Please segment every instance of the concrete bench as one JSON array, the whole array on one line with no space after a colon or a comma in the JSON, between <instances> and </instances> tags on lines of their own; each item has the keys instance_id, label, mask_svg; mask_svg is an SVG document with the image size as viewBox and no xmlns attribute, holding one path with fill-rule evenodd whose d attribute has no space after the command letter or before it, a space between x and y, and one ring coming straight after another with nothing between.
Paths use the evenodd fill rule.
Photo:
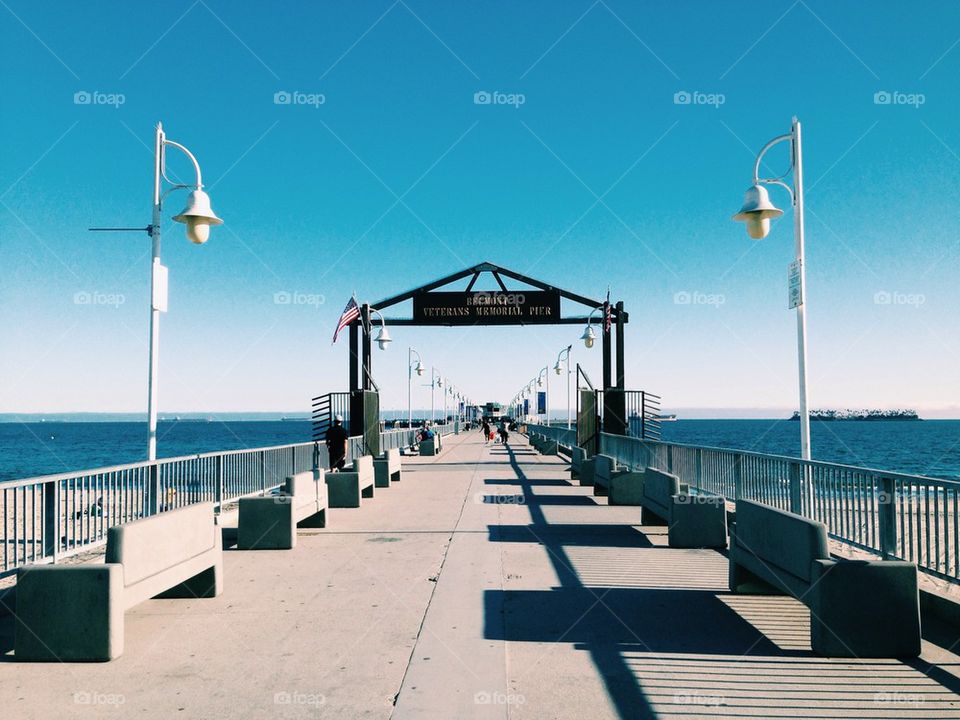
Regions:
<instances>
[{"instance_id":1,"label":"concrete bench","mask_svg":"<svg viewBox=\"0 0 960 720\"><path fill-rule=\"evenodd\" d=\"M595 479L597 456L594 456L589 458L585 458L581 463L579 477L578 477L580 486L592 487L595 483Z\"/></svg>"},{"instance_id":2,"label":"concrete bench","mask_svg":"<svg viewBox=\"0 0 960 720\"><path fill-rule=\"evenodd\" d=\"M402 473L401 468L401 463L399 450L395 449L389 449L381 457L374 460L375 484L376 487L389 487L392 482L400 482Z\"/></svg>"},{"instance_id":3,"label":"concrete bench","mask_svg":"<svg viewBox=\"0 0 960 720\"><path fill-rule=\"evenodd\" d=\"M323 470L302 472L286 478L285 486L279 495L243 498L239 502L239 512L237 549L241 550L292 549L296 546L297 527L326 527L327 487Z\"/></svg>"},{"instance_id":4,"label":"concrete bench","mask_svg":"<svg viewBox=\"0 0 960 720\"><path fill-rule=\"evenodd\" d=\"M701 492L691 493L687 485L680 482L678 476L648 467L642 474L640 498L641 512L641 524L666 524L668 528L668 546L674 548L723 548L727 546L726 504L722 496Z\"/></svg>"},{"instance_id":5,"label":"concrete bench","mask_svg":"<svg viewBox=\"0 0 960 720\"><path fill-rule=\"evenodd\" d=\"M439 454L441 447L440 448L441 443L438 436L435 435L434 438L421 441L419 447L419 454L422 456L435 456Z\"/></svg>"},{"instance_id":6,"label":"concrete bench","mask_svg":"<svg viewBox=\"0 0 960 720\"><path fill-rule=\"evenodd\" d=\"M573 446L571 449L571 460L570 467L571 479L578 479L580 475L582 464L587 457L586 451L582 448L578 446Z\"/></svg>"},{"instance_id":7,"label":"concrete bench","mask_svg":"<svg viewBox=\"0 0 960 720\"><path fill-rule=\"evenodd\" d=\"M640 506L643 487L643 475L626 467L618 465L612 457L600 454L596 456L593 466L594 470L594 496L608 496L608 505L623 505Z\"/></svg>"},{"instance_id":8,"label":"concrete bench","mask_svg":"<svg viewBox=\"0 0 960 720\"><path fill-rule=\"evenodd\" d=\"M107 661L121 656L124 644L124 614L126 610L150 598L213 598L222 592L222 551L221 532L214 522L213 503L200 503L108 529L105 563L73 565L32 565L19 569L17 581L17 620L15 635L15 658L21 661Z\"/></svg>"},{"instance_id":9,"label":"concrete bench","mask_svg":"<svg viewBox=\"0 0 960 720\"><path fill-rule=\"evenodd\" d=\"M325 476L328 496L328 508L353 508L360 507L362 498L374 498L375 476L372 456L364 455L353 461L351 471L327 472Z\"/></svg>"},{"instance_id":10,"label":"concrete bench","mask_svg":"<svg viewBox=\"0 0 960 720\"><path fill-rule=\"evenodd\" d=\"M920 614L916 564L902 561L870 561L836 560L830 558L825 524L752 501L737 501L736 520L731 529L729 557L729 583L731 591L770 589L795 597L811 609L810 635L813 652L823 656L873 658L916 657L921 649Z\"/></svg>"},{"instance_id":11,"label":"concrete bench","mask_svg":"<svg viewBox=\"0 0 960 720\"><path fill-rule=\"evenodd\" d=\"M537 448L540 453L544 455L558 455L558 444L556 440L550 438L542 437L538 439Z\"/></svg>"}]
</instances>

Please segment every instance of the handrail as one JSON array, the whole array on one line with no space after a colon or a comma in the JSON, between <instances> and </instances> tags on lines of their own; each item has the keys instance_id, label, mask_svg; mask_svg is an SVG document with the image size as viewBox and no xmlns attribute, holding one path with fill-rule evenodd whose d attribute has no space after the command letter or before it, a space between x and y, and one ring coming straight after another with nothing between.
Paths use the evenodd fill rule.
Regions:
<instances>
[{"instance_id":1,"label":"handrail","mask_svg":"<svg viewBox=\"0 0 960 720\"><path fill-rule=\"evenodd\" d=\"M279 489L287 476L328 466L326 449L320 441L193 454L5 481L0 482L0 577L8 576L27 563L54 562L105 543L108 528L198 502L212 501L218 514L225 505L245 496L262 494ZM382 450L411 446L415 441L415 429L396 429L380 433ZM363 452L363 436L355 436L348 439L348 462Z\"/></svg>"},{"instance_id":2,"label":"handrail","mask_svg":"<svg viewBox=\"0 0 960 720\"><path fill-rule=\"evenodd\" d=\"M752 451L667 442L601 433L599 450L621 464L639 471L651 466L674 474L696 491L719 495L734 503L741 499L754 500L824 522L831 537L843 544L887 558L915 562L921 572L960 584L960 481ZM577 442L574 431L539 425L528 425L528 432L537 432L570 447Z\"/></svg>"}]
</instances>

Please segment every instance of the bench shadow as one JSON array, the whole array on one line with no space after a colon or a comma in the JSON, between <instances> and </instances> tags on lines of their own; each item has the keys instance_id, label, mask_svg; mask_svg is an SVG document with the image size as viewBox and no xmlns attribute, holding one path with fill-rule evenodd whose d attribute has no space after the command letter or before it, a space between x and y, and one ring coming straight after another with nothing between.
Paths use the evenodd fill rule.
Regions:
<instances>
[{"instance_id":1,"label":"bench shadow","mask_svg":"<svg viewBox=\"0 0 960 720\"><path fill-rule=\"evenodd\" d=\"M535 479L526 481L522 481L515 478L505 478L501 479L493 478L484 479L484 484L519 485L524 485L532 487L540 486L557 487L574 487L574 484L564 479L555 478Z\"/></svg>"},{"instance_id":2,"label":"bench shadow","mask_svg":"<svg viewBox=\"0 0 960 720\"><path fill-rule=\"evenodd\" d=\"M494 542L510 542L525 543L536 542L546 546L548 550L558 552L567 547L649 548L654 546L642 531L631 526L613 525L563 524L548 525L533 523L526 525L488 525L489 541Z\"/></svg>"}]
</instances>

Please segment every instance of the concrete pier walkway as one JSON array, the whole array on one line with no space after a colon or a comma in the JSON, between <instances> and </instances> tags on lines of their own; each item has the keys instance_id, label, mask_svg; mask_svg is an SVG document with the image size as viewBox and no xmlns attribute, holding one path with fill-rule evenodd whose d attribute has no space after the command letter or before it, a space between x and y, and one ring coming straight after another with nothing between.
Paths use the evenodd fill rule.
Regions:
<instances>
[{"instance_id":1,"label":"concrete pier walkway","mask_svg":"<svg viewBox=\"0 0 960 720\"><path fill-rule=\"evenodd\" d=\"M460 718L960 718L960 660L956 630L927 627L922 658L914 660L831 660L811 655L806 608L787 597L732 595L726 590L726 556L715 551L667 549L664 528L637 526L638 508L614 507L571 482L562 458L540 456L515 434L509 446L485 445L478 432L445 439L443 454L430 458L404 458L404 479L355 510L329 510L327 529L301 531L293 551L224 552L225 593L212 600L149 600L126 613L126 651L117 661L101 664L25 664L13 659L10 617L0 621L0 706L4 718L433 718L449 720Z\"/></svg>"}]
</instances>

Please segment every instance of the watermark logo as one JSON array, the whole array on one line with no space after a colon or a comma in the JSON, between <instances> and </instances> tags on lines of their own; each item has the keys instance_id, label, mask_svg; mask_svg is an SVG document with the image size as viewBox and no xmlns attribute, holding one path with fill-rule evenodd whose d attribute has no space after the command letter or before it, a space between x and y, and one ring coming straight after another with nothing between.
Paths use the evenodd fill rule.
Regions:
<instances>
[{"instance_id":1,"label":"watermark logo","mask_svg":"<svg viewBox=\"0 0 960 720\"><path fill-rule=\"evenodd\" d=\"M274 705L290 705L320 707L326 703L326 696L321 693L311 693L282 691L274 694Z\"/></svg>"},{"instance_id":2,"label":"watermark logo","mask_svg":"<svg viewBox=\"0 0 960 720\"><path fill-rule=\"evenodd\" d=\"M526 96L522 93L506 93L495 90L493 91L478 91L474 93L473 98L474 105L502 105L511 106L517 109L526 103Z\"/></svg>"},{"instance_id":3,"label":"watermark logo","mask_svg":"<svg viewBox=\"0 0 960 720\"><path fill-rule=\"evenodd\" d=\"M710 93L698 91L691 91L681 90L674 93L672 102L677 105L708 106L718 108L726 102L725 94L719 93Z\"/></svg>"},{"instance_id":4,"label":"watermark logo","mask_svg":"<svg viewBox=\"0 0 960 720\"><path fill-rule=\"evenodd\" d=\"M118 293L106 293L98 291L79 291L73 294L73 302L75 305L92 306L102 306L118 308L125 303L125 295Z\"/></svg>"},{"instance_id":5,"label":"watermark logo","mask_svg":"<svg viewBox=\"0 0 960 720\"><path fill-rule=\"evenodd\" d=\"M722 496L715 495L697 494L682 493L675 496L675 503L683 505L704 505L723 506L725 502Z\"/></svg>"},{"instance_id":6,"label":"watermark logo","mask_svg":"<svg viewBox=\"0 0 960 720\"><path fill-rule=\"evenodd\" d=\"M526 296L522 293L492 292L483 291L475 293L467 298L467 305L478 306L523 306L526 302Z\"/></svg>"},{"instance_id":7,"label":"watermark logo","mask_svg":"<svg viewBox=\"0 0 960 720\"><path fill-rule=\"evenodd\" d=\"M275 305L294 306L306 306L318 308L325 304L325 296L321 294L292 291L276 291L273 296L273 301Z\"/></svg>"},{"instance_id":8,"label":"watermark logo","mask_svg":"<svg viewBox=\"0 0 960 720\"><path fill-rule=\"evenodd\" d=\"M326 103L326 96L322 93L307 93L299 91L288 91L282 90L274 93L273 98L273 104L278 105L306 106L317 109Z\"/></svg>"},{"instance_id":9,"label":"watermark logo","mask_svg":"<svg viewBox=\"0 0 960 720\"><path fill-rule=\"evenodd\" d=\"M109 93L96 90L92 91L81 90L74 93L72 102L76 105L97 106L110 106L116 109L125 104L126 100L125 95L121 93Z\"/></svg>"},{"instance_id":10,"label":"watermark logo","mask_svg":"<svg viewBox=\"0 0 960 720\"><path fill-rule=\"evenodd\" d=\"M674 292L673 299L674 304L679 305L711 306L717 309L726 303L726 299L724 294L706 293L699 291L685 291Z\"/></svg>"},{"instance_id":11,"label":"watermark logo","mask_svg":"<svg viewBox=\"0 0 960 720\"><path fill-rule=\"evenodd\" d=\"M874 304L884 306L905 306L918 308L927 302L924 294L914 293L908 293L897 291L879 291L874 294L873 298Z\"/></svg>"},{"instance_id":12,"label":"watermark logo","mask_svg":"<svg viewBox=\"0 0 960 720\"><path fill-rule=\"evenodd\" d=\"M92 691L78 691L73 694L73 702L78 705L118 706L125 705L125 695L114 693L104 693Z\"/></svg>"},{"instance_id":13,"label":"watermark logo","mask_svg":"<svg viewBox=\"0 0 960 720\"><path fill-rule=\"evenodd\" d=\"M493 494L478 493L473 497L476 504L516 505L521 505L525 504L525 496L522 494Z\"/></svg>"},{"instance_id":14,"label":"watermark logo","mask_svg":"<svg viewBox=\"0 0 960 720\"><path fill-rule=\"evenodd\" d=\"M874 703L883 706L914 707L919 707L923 705L925 701L923 697L920 693L907 693L896 691L890 692L879 692L874 695Z\"/></svg>"},{"instance_id":15,"label":"watermark logo","mask_svg":"<svg viewBox=\"0 0 960 720\"><path fill-rule=\"evenodd\" d=\"M720 695L706 694L698 691L677 693L673 697L674 704L708 707L717 707L725 703L725 697Z\"/></svg>"},{"instance_id":16,"label":"watermark logo","mask_svg":"<svg viewBox=\"0 0 960 720\"><path fill-rule=\"evenodd\" d=\"M498 691L481 691L474 694L474 702L478 705L521 705L525 703L525 698L523 695L514 693L506 693Z\"/></svg>"},{"instance_id":17,"label":"watermark logo","mask_svg":"<svg viewBox=\"0 0 960 720\"><path fill-rule=\"evenodd\" d=\"M924 93L908 93L895 90L893 91L880 90L874 93L873 98L874 105L891 106L911 106L916 109L925 104L926 100Z\"/></svg>"}]
</instances>

